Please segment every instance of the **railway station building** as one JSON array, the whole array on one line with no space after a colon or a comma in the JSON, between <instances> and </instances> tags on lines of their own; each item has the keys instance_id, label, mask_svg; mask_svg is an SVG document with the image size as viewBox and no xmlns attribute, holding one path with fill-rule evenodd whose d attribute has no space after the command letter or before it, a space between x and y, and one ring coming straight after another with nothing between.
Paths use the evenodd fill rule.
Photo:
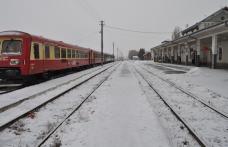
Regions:
<instances>
[{"instance_id":1,"label":"railway station building","mask_svg":"<svg viewBox=\"0 0 228 147\"><path fill-rule=\"evenodd\" d=\"M152 48L151 49L152 60L156 62L170 63L190 65L203 66L207 66L213 68L228 68L228 7L224 7L201 21L192 26L191 26L186 29L182 31L180 37L177 38L171 41L164 41L159 45Z\"/></svg>"}]
</instances>

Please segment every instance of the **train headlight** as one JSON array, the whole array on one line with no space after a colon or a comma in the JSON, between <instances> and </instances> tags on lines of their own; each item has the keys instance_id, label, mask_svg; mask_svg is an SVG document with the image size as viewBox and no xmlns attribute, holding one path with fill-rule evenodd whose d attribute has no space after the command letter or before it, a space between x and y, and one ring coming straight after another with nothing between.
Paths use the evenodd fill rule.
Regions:
<instances>
[{"instance_id":1,"label":"train headlight","mask_svg":"<svg viewBox=\"0 0 228 147\"><path fill-rule=\"evenodd\" d=\"M20 63L19 59L10 59L10 65L19 65Z\"/></svg>"}]
</instances>

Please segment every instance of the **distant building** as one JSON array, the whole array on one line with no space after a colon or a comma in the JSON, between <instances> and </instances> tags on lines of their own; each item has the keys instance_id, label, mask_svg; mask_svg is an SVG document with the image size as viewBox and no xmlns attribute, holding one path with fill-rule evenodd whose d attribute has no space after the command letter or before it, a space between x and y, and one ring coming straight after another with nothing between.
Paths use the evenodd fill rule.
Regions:
<instances>
[{"instance_id":1,"label":"distant building","mask_svg":"<svg viewBox=\"0 0 228 147\"><path fill-rule=\"evenodd\" d=\"M132 59L135 60L139 60L139 57L137 56L133 56Z\"/></svg>"},{"instance_id":2,"label":"distant building","mask_svg":"<svg viewBox=\"0 0 228 147\"><path fill-rule=\"evenodd\" d=\"M155 47L151 48L152 59L157 62L161 62L172 63L201 66L207 66L213 68L228 68L228 8L224 7L201 21L190 27L182 31L180 37L175 39L171 41L167 41Z\"/></svg>"},{"instance_id":3,"label":"distant building","mask_svg":"<svg viewBox=\"0 0 228 147\"><path fill-rule=\"evenodd\" d=\"M144 60L151 60L151 52L146 52L143 56Z\"/></svg>"}]
</instances>

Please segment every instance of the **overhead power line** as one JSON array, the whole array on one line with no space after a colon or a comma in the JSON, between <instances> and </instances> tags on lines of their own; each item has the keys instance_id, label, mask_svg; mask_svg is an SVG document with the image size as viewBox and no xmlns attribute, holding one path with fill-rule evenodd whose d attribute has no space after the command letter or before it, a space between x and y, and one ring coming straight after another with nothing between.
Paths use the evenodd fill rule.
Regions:
<instances>
[{"instance_id":1,"label":"overhead power line","mask_svg":"<svg viewBox=\"0 0 228 147\"><path fill-rule=\"evenodd\" d=\"M79 3L90 16L91 17L96 21L96 24L98 20L101 20L101 18L97 10L88 3L88 1L84 0L78 0Z\"/></svg>"},{"instance_id":2,"label":"overhead power line","mask_svg":"<svg viewBox=\"0 0 228 147\"><path fill-rule=\"evenodd\" d=\"M143 31L135 30L124 28L118 27L107 25L105 25L106 28L113 29L121 31L131 32L135 33L150 34L170 34L173 32L157 32Z\"/></svg>"}]
</instances>

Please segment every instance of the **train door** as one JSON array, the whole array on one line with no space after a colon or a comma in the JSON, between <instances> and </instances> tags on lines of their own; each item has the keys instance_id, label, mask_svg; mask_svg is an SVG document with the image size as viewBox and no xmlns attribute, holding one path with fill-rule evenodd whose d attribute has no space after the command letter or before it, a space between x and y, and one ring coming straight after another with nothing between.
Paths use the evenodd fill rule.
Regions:
<instances>
[{"instance_id":1,"label":"train door","mask_svg":"<svg viewBox=\"0 0 228 147\"><path fill-rule=\"evenodd\" d=\"M42 73L43 71L43 63L44 65L43 60L44 56L43 51L43 47L41 43L36 42L32 42L30 52L30 72L31 74L35 74Z\"/></svg>"},{"instance_id":2,"label":"train door","mask_svg":"<svg viewBox=\"0 0 228 147\"><path fill-rule=\"evenodd\" d=\"M50 69L50 60L51 62L50 57L50 46L47 44L45 44L43 48L44 48L43 52L44 56L43 63L44 67L43 65L44 69L44 72L48 72Z\"/></svg>"}]
</instances>

